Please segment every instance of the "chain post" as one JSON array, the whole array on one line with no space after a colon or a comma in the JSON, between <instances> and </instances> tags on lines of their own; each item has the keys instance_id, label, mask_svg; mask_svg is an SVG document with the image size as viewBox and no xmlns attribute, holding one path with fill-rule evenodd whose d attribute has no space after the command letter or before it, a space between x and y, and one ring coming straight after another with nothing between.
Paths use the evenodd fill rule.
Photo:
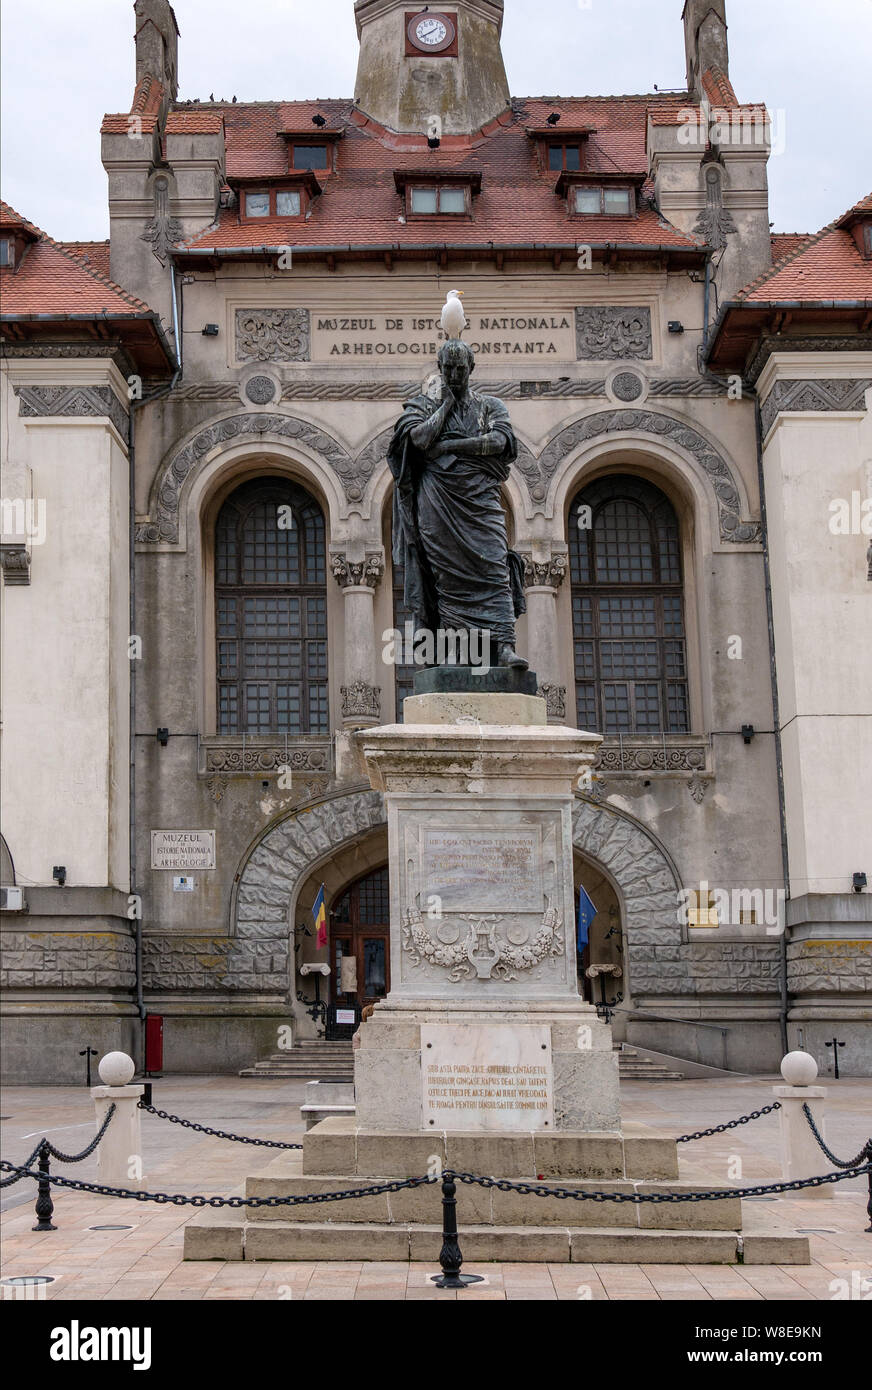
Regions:
<instances>
[{"instance_id":1,"label":"chain post","mask_svg":"<svg viewBox=\"0 0 872 1390\"><path fill-rule=\"evenodd\" d=\"M872 1235L872 1166L867 1173L869 1194L867 1205L867 1215L869 1219L869 1225L864 1232ZM872 1140L866 1145L866 1159L872 1165Z\"/></svg>"},{"instance_id":2,"label":"chain post","mask_svg":"<svg viewBox=\"0 0 872 1390\"><path fill-rule=\"evenodd\" d=\"M484 1281L481 1276L463 1275L461 1271L463 1258L458 1238L456 1190L453 1172L445 1171L442 1178L443 1242L439 1257L442 1270L441 1276L432 1276L432 1281L439 1288L461 1289L471 1284Z\"/></svg>"},{"instance_id":3,"label":"chain post","mask_svg":"<svg viewBox=\"0 0 872 1390\"><path fill-rule=\"evenodd\" d=\"M51 1194L50 1171L50 1153L48 1144L44 1142L40 1147L38 1159L39 1178L35 1214L37 1218L37 1224L31 1229L38 1232L54 1231L58 1228L50 1221L53 1214L54 1206Z\"/></svg>"}]
</instances>

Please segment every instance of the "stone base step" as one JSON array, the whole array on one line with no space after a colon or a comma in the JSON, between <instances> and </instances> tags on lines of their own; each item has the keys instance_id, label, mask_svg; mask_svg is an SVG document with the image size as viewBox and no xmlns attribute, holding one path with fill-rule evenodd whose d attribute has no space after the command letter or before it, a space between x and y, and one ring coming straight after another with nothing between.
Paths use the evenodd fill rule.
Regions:
<instances>
[{"instance_id":1,"label":"stone base step","mask_svg":"<svg viewBox=\"0 0 872 1390\"><path fill-rule=\"evenodd\" d=\"M301 1062L292 1067L282 1067L272 1066L268 1063L260 1063L251 1068L242 1070L238 1075L245 1078L280 1079L308 1082L314 1080L334 1081L350 1083L353 1081L352 1068L341 1063L322 1063L314 1062L310 1065Z\"/></svg>"},{"instance_id":2,"label":"stone base step","mask_svg":"<svg viewBox=\"0 0 872 1390\"><path fill-rule=\"evenodd\" d=\"M619 1057L619 1076L621 1080L645 1080L658 1081L686 1079L685 1074L680 1068L680 1062L677 1058L673 1064L666 1064L641 1055L634 1049L624 1044L617 1043L613 1046Z\"/></svg>"},{"instance_id":3,"label":"stone base step","mask_svg":"<svg viewBox=\"0 0 872 1390\"><path fill-rule=\"evenodd\" d=\"M353 1078L353 1049L350 1040L326 1041L314 1039L307 1039L296 1043L291 1050L272 1055L239 1072L239 1076L247 1078L278 1079L285 1078L298 1081L325 1080L351 1082Z\"/></svg>"},{"instance_id":4,"label":"stone base step","mask_svg":"<svg viewBox=\"0 0 872 1390\"><path fill-rule=\"evenodd\" d=\"M770 1231L741 1237L737 1232L588 1228L460 1226L459 1238L467 1272L471 1264L492 1262L642 1264L737 1264L741 1253L744 1264L810 1264L808 1238ZM442 1241L441 1225L401 1224L242 1222L206 1210L185 1227L184 1256L186 1260L305 1261L386 1261L428 1263L436 1274Z\"/></svg>"}]
</instances>

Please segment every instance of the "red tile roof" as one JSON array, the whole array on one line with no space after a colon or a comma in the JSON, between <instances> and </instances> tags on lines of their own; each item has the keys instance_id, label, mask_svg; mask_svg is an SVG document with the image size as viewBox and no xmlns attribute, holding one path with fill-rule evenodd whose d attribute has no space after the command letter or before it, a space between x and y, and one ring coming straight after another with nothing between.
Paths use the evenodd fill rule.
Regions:
<instances>
[{"instance_id":1,"label":"red tile roof","mask_svg":"<svg viewBox=\"0 0 872 1390\"><path fill-rule=\"evenodd\" d=\"M4 201L0 200L0 230L8 232L22 232L30 238L38 238L40 234L39 229L22 216Z\"/></svg>"},{"instance_id":2,"label":"red tile roof","mask_svg":"<svg viewBox=\"0 0 872 1390\"><path fill-rule=\"evenodd\" d=\"M149 306L114 283L94 265L85 262L78 242L72 248L56 242L34 226L38 240L29 246L18 265L0 269L0 298L3 317L47 315L109 316L153 315ZM2 221L14 219L28 227L33 226L6 204L1 203Z\"/></svg>"},{"instance_id":3,"label":"red tile roof","mask_svg":"<svg viewBox=\"0 0 872 1390\"><path fill-rule=\"evenodd\" d=\"M701 81L706 96L713 106L726 107L734 107L739 105L736 95L728 76L719 66L714 65L703 73Z\"/></svg>"},{"instance_id":4,"label":"red tile roof","mask_svg":"<svg viewBox=\"0 0 872 1390\"><path fill-rule=\"evenodd\" d=\"M797 246L738 295L736 301L750 305L783 302L849 301L862 300L872 301L872 262L864 259L851 235L832 224L815 235L801 240Z\"/></svg>"},{"instance_id":5,"label":"red tile roof","mask_svg":"<svg viewBox=\"0 0 872 1390\"><path fill-rule=\"evenodd\" d=\"M812 234L806 233L777 233L771 235L770 239L772 250L773 263L777 264L795 251L803 244L809 240Z\"/></svg>"},{"instance_id":6,"label":"red tile roof","mask_svg":"<svg viewBox=\"0 0 872 1390\"><path fill-rule=\"evenodd\" d=\"M108 279L110 278L109 270L110 266L110 244L107 240L102 242L68 242L58 243L63 249L80 257L83 261Z\"/></svg>"},{"instance_id":7,"label":"red tile roof","mask_svg":"<svg viewBox=\"0 0 872 1390\"><path fill-rule=\"evenodd\" d=\"M677 113L688 98L644 96L609 98L516 98L510 111L477 136L443 140L441 148L431 151L422 137L391 137L345 101L235 104L213 108L224 115L228 181L278 178L288 173L288 145L279 132L310 128L312 115L321 112L332 130L344 128L335 173L318 174L325 191L313 201L309 218L303 223L281 219L242 220L237 210L223 210L216 224L182 244L184 248L224 250L283 246L417 248L436 245L565 246L578 242L697 251L702 243L666 222L652 206L644 206L636 219L577 218L568 216L566 202L554 193L555 173L539 169L536 141L527 136L526 128L543 126L549 113L558 110L567 128L593 127L585 148L585 168L593 173L643 176L647 171L646 143L647 113L653 101ZM473 205L473 219L404 221L405 205L394 184L394 170L412 167L450 174L482 170L483 186Z\"/></svg>"},{"instance_id":8,"label":"red tile roof","mask_svg":"<svg viewBox=\"0 0 872 1390\"><path fill-rule=\"evenodd\" d=\"M178 134L205 134L220 133L224 126L223 113L211 110L188 109L172 112L168 115L165 130L167 135Z\"/></svg>"}]
</instances>

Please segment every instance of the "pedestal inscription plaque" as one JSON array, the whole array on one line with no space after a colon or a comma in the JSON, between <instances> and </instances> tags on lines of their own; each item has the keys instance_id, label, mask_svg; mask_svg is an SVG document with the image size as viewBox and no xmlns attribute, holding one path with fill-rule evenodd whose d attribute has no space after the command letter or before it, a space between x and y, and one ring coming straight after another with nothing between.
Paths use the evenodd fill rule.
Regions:
<instances>
[{"instance_id":1,"label":"pedestal inscription plaque","mask_svg":"<svg viewBox=\"0 0 872 1390\"><path fill-rule=\"evenodd\" d=\"M541 834L538 828L496 829L483 830L426 828L421 835L422 889L425 902L436 896L441 902L443 911L477 912L536 911L542 908Z\"/></svg>"},{"instance_id":2,"label":"pedestal inscription plaque","mask_svg":"<svg viewBox=\"0 0 872 1390\"><path fill-rule=\"evenodd\" d=\"M421 1026L422 1087L423 1129L435 1130L489 1132L526 1132L554 1129L551 1029L546 1026L510 1026L491 1025Z\"/></svg>"}]
</instances>

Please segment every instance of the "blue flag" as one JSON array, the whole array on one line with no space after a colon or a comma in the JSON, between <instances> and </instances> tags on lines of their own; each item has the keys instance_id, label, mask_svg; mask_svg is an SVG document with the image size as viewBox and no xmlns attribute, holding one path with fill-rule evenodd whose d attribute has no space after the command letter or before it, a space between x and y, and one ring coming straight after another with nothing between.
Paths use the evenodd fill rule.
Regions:
<instances>
[{"instance_id":1,"label":"blue flag","mask_svg":"<svg viewBox=\"0 0 872 1390\"><path fill-rule=\"evenodd\" d=\"M580 956L588 942L590 926L598 910L582 885L579 889L579 898L577 928L577 948Z\"/></svg>"}]
</instances>

